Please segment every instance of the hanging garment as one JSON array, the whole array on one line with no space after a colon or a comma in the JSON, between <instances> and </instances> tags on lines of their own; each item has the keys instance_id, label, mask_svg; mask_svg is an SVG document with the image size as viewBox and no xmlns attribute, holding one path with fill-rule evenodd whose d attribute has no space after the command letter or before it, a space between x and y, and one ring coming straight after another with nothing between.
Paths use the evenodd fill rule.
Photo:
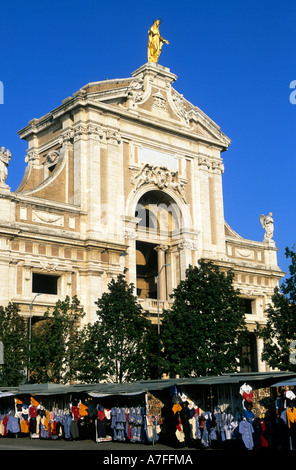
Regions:
<instances>
[{"instance_id":1,"label":"hanging garment","mask_svg":"<svg viewBox=\"0 0 296 470\"><path fill-rule=\"evenodd\" d=\"M296 421L296 409L293 405L292 407L288 407L286 412L288 428L289 427L291 426L291 423L295 423Z\"/></svg>"},{"instance_id":2,"label":"hanging garment","mask_svg":"<svg viewBox=\"0 0 296 470\"><path fill-rule=\"evenodd\" d=\"M23 417L23 415L20 420L20 428L21 432L25 434L29 433L29 421L27 417Z\"/></svg>"},{"instance_id":3,"label":"hanging garment","mask_svg":"<svg viewBox=\"0 0 296 470\"><path fill-rule=\"evenodd\" d=\"M9 416L5 415L2 421L3 426L4 430L3 432L3 436L6 436L7 434L7 427L8 417Z\"/></svg>"},{"instance_id":4,"label":"hanging garment","mask_svg":"<svg viewBox=\"0 0 296 470\"><path fill-rule=\"evenodd\" d=\"M255 418L255 414L251 411L245 409L244 411L243 409L243 415L246 420L251 423L252 423Z\"/></svg>"},{"instance_id":5,"label":"hanging garment","mask_svg":"<svg viewBox=\"0 0 296 470\"><path fill-rule=\"evenodd\" d=\"M254 449L258 450L259 449L261 448L261 443L262 427L260 421L260 419L256 418L252 423L252 424L254 431L253 437L254 445Z\"/></svg>"},{"instance_id":6,"label":"hanging garment","mask_svg":"<svg viewBox=\"0 0 296 470\"><path fill-rule=\"evenodd\" d=\"M248 450L252 450L254 445L253 438L254 429L251 423L245 420L242 420L239 424L239 433L241 434L243 442L245 446Z\"/></svg>"},{"instance_id":7,"label":"hanging garment","mask_svg":"<svg viewBox=\"0 0 296 470\"><path fill-rule=\"evenodd\" d=\"M246 393L248 392L243 392L242 396L245 401L249 403L251 402L253 397L253 393L252 392Z\"/></svg>"},{"instance_id":8,"label":"hanging garment","mask_svg":"<svg viewBox=\"0 0 296 470\"><path fill-rule=\"evenodd\" d=\"M183 428L184 435L185 441L185 445L189 446L191 445L192 437L191 427L190 422L191 416L190 409L189 411L188 407L183 407L180 412L180 417Z\"/></svg>"},{"instance_id":9,"label":"hanging garment","mask_svg":"<svg viewBox=\"0 0 296 470\"><path fill-rule=\"evenodd\" d=\"M7 433L11 433L16 434L20 432L20 425L19 418L16 417L11 415L11 416L8 417L7 425L6 429Z\"/></svg>"},{"instance_id":10,"label":"hanging garment","mask_svg":"<svg viewBox=\"0 0 296 470\"><path fill-rule=\"evenodd\" d=\"M178 403L176 404L174 404L172 408L173 413L176 414L177 412L181 411L182 408L180 404Z\"/></svg>"},{"instance_id":11,"label":"hanging garment","mask_svg":"<svg viewBox=\"0 0 296 470\"><path fill-rule=\"evenodd\" d=\"M78 423L76 419L72 419L71 422L70 427L70 431L71 437L74 441L75 440L79 438L79 434Z\"/></svg>"},{"instance_id":12,"label":"hanging garment","mask_svg":"<svg viewBox=\"0 0 296 470\"><path fill-rule=\"evenodd\" d=\"M70 439L71 438L71 434L70 430L72 421L72 416L69 414L71 413L66 413L63 419L63 424L64 434L66 439Z\"/></svg>"},{"instance_id":13,"label":"hanging garment","mask_svg":"<svg viewBox=\"0 0 296 470\"><path fill-rule=\"evenodd\" d=\"M36 418L37 416L37 411L38 411L36 406L32 405L29 408L29 416L32 418Z\"/></svg>"},{"instance_id":14,"label":"hanging garment","mask_svg":"<svg viewBox=\"0 0 296 470\"><path fill-rule=\"evenodd\" d=\"M88 415L88 410L87 406L82 403L80 403L79 406L79 414L82 418L83 417Z\"/></svg>"},{"instance_id":15,"label":"hanging garment","mask_svg":"<svg viewBox=\"0 0 296 470\"><path fill-rule=\"evenodd\" d=\"M176 426L176 430L175 433L177 438L179 442L183 443L185 439L185 435L184 435L182 423L180 418L178 418Z\"/></svg>"},{"instance_id":16,"label":"hanging garment","mask_svg":"<svg viewBox=\"0 0 296 470\"><path fill-rule=\"evenodd\" d=\"M77 421L78 421L80 416L79 414L79 410L78 406L72 406L71 408L71 412L74 420L75 419Z\"/></svg>"},{"instance_id":17,"label":"hanging garment","mask_svg":"<svg viewBox=\"0 0 296 470\"><path fill-rule=\"evenodd\" d=\"M263 418L261 421L260 419L261 430L262 428L261 439L261 447L265 447L264 448L269 446L268 431L265 420Z\"/></svg>"},{"instance_id":18,"label":"hanging garment","mask_svg":"<svg viewBox=\"0 0 296 470\"><path fill-rule=\"evenodd\" d=\"M35 434L36 434L37 430L37 422L36 417L30 417L29 422L29 429L30 433Z\"/></svg>"}]
</instances>

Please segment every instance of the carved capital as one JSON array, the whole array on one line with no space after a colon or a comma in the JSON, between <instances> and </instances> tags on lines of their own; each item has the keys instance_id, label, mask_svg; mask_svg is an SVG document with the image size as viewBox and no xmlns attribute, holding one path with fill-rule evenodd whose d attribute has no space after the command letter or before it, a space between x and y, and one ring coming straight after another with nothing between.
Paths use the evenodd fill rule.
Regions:
<instances>
[{"instance_id":1,"label":"carved capital","mask_svg":"<svg viewBox=\"0 0 296 470\"><path fill-rule=\"evenodd\" d=\"M190 250L195 250L196 248L195 243L193 241L189 240L184 240L178 244L178 249L181 250L185 249Z\"/></svg>"},{"instance_id":2,"label":"carved capital","mask_svg":"<svg viewBox=\"0 0 296 470\"><path fill-rule=\"evenodd\" d=\"M169 246L164 244L161 244L157 246L154 248L157 252L165 252L169 250Z\"/></svg>"}]
</instances>

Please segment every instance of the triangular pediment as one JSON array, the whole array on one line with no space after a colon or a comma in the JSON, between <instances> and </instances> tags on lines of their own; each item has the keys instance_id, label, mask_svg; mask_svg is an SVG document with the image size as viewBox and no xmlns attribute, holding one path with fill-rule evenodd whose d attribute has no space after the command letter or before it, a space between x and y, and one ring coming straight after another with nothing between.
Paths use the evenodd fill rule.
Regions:
<instances>
[{"instance_id":1,"label":"triangular pediment","mask_svg":"<svg viewBox=\"0 0 296 470\"><path fill-rule=\"evenodd\" d=\"M177 80L177 76L170 72L168 68L149 62L132 73L132 77L121 79L116 79L90 83L82 88L83 92L87 94L88 99L97 103L101 102L114 107L118 107L127 111L136 112L139 117L169 124L180 127L194 136L217 141L225 147L229 146L230 140L221 130L217 124L196 106L191 103L171 85Z\"/></svg>"}]
</instances>

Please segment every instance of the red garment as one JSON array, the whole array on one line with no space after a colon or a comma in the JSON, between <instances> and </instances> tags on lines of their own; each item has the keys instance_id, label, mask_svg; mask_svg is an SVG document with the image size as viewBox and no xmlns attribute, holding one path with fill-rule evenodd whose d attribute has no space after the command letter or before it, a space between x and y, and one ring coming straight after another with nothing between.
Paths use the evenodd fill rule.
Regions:
<instances>
[{"instance_id":1,"label":"red garment","mask_svg":"<svg viewBox=\"0 0 296 470\"><path fill-rule=\"evenodd\" d=\"M29 409L29 413L30 417L36 417L37 415L37 408L34 406L30 406Z\"/></svg>"},{"instance_id":2,"label":"red garment","mask_svg":"<svg viewBox=\"0 0 296 470\"><path fill-rule=\"evenodd\" d=\"M97 413L98 418L101 422L105 417L105 413L104 409L102 412L102 410L98 410Z\"/></svg>"},{"instance_id":3,"label":"red garment","mask_svg":"<svg viewBox=\"0 0 296 470\"><path fill-rule=\"evenodd\" d=\"M8 420L8 416L6 415L5 415L2 421L4 428L4 434L2 435L6 436L7 435L7 431L6 429Z\"/></svg>"},{"instance_id":4,"label":"red garment","mask_svg":"<svg viewBox=\"0 0 296 470\"><path fill-rule=\"evenodd\" d=\"M177 430L182 431L182 423L180 418L178 418L178 422L176 426Z\"/></svg>"},{"instance_id":5,"label":"red garment","mask_svg":"<svg viewBox=\"0 0 296 470\"><path fill-rule=\"evenodd\" d=\"M78 421L80 417L79 412L79 408L76 406L72 406L71 409L72 414L75 420Z\"/></svg>"},{"instance_id":6,"label":"red garment","mask_svg":"<svg viewBox=\"0 0 296 470\"><path fill-rule=\"evenodd\" d=\"M268 447L269 443L268 445L267 430L265 421L261 420L263 421L260 421L261 426L262 430L261 437L261 447Z\"/></svg>"},{"instance_id":7,"label":"red garment","mask_svg":"<svg viewBox=\"0 0 296 470\"><path fill-rule=\"evenodd\" d=\"M244 400L245 400L249 403L251 402L253 397L253 393L251 392L249 393L243 392L243 396L242 394Z\"/></svg>"},{"instance_id":8,"label":"red garment","mask_svg":"<svg viewBox=\"0 0 296 470\"><path fill-rule=\"evenodd\" d=\"M131 434L129 422L129 413L127 413L127 429L128 439L131 439Z\"/></svg>"}]
</instances>

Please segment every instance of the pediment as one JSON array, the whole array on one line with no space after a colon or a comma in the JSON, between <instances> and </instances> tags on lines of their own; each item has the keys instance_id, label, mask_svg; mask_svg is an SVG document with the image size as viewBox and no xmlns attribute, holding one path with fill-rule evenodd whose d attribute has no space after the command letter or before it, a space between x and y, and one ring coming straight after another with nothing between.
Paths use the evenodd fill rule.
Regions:
<instances>
[{"instance_id":1,"label":"pediment","mask_svg":"<svg viewBox=\"0 0 296 470\"><path fill-rule=\"evenodd\" d=\"M230 139L223 133L217 124L196 106L191 103L171 85L177 80L177 76L170 72L168 68L152 63L147 63L132 73L132 77L121 79L106 80L104 81L91 83L82 88L87 95L88 99L94 102L102 102L113 107L118 107L128 111L135 112L146 119L155 121L168 123L172 125L177 125L185 130L195 136L217 141L224 146L228 147L230 143Z\"/></svg>"},{"instance_id":2,"label":"pediment","mask_svg":"<svg viewBox=\"0 0 296 470\"><path fill-rule=\"evenodd\" d=\"M225 230L225 234L228 238L229 237L239 240L243 240L243 237L242 237L236 232L225 222L224 224Z\"/></svg>"}]
</instances>

